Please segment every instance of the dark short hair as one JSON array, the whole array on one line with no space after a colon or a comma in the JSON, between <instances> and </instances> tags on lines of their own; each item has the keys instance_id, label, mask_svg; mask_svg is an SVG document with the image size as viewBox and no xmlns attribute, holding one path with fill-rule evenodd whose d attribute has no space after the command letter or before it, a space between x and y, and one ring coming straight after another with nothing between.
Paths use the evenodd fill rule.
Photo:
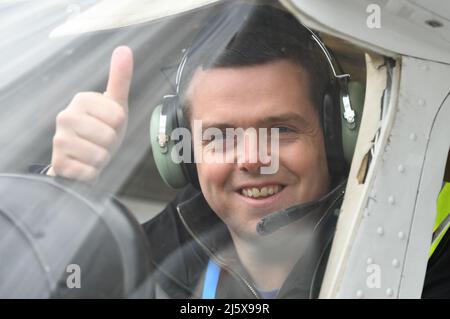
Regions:
<instances>
[{"instance_id":1,"label":"dark short hair","mask_svg":"<svg viewBox=\"0 0 450 319\"><path fill-rule=\"evenodd\" d=\"M309 94L314 105L319 112L323 102L323 97L330 79L329 67L317 43L313 42L311 34L292 14L268 5L257 5L241 4L224 7L219 13L209 20L196 36L188 52L188 57L180 81L180 94L186 118L189 118L188 104L185 94L195 71L200 67L204 70L216 68L228 67L233 68L260 65L283 60L288 60L302 67L307 73L309 77Z\"/></svg>"}]
</instances>

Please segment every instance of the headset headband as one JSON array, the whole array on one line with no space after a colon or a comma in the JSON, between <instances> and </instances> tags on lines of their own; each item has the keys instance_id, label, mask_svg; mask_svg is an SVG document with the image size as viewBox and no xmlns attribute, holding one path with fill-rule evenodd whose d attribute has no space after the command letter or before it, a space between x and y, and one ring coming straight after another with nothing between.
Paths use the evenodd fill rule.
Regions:
<instances>
[{"instance_id":1,"label":"headset headband","mask_svg":"<svg viewBox=\"0 0 450 319\"><path fill-rule=\"evenodd\" d=\"M333 77L341 84L341 91L344 110L343 116L349 126L355 125L355 112L352 108L347 87L347 82L350 78L350 74L344 73L339 64L335 59L321 39L309 28L303 24L299 22L299 24L305 28L309 33L314 41L318 46L323 54L332 72ZM176 94L180 94L180 85L182 76L191 50L188 47L187 49L183 49L184 53L176 73Z\"/></svg>"}]
</instances>

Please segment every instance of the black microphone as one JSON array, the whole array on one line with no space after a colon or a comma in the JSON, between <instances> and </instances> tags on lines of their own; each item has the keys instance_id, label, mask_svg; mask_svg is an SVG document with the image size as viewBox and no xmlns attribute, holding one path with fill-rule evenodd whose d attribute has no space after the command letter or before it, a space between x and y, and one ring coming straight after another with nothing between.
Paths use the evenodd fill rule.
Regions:
<instances>
[{"instance_id":1,"label":"black microphone","mask_svg":"<svg viewBox=\"0 0 450 319\"><path fill-rule=\"evenodd\" d=\"M345 193L346 180L337 186L332 190L321 198L317 200L312 201L305 203L292 206L286 209L274 212L260 220L256 227L256 230L259 235L268 235L274 232L280 228L286 226L291 223L305 216L309 213L313 211L321 206L326 203L330 199L335 196L337 198Z\"/></svg>"}]
</instances>

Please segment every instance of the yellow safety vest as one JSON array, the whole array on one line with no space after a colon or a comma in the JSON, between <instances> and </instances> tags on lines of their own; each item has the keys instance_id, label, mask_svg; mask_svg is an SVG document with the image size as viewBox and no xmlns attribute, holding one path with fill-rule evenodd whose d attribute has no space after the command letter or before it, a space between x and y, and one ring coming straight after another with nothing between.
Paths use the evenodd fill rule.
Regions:
<instances>
[{"instance_id":1,"label":"yellow safety vest","mask_svg":"<svg viewBox=\"0 0 450 319\"><path fill-rule=\"evenodd\" d=\"M450 226L450 183L445 183L445 184L438 197L437 204L437 214L433 230L433 237L431 247L429 253L429 258L431 257Z\"/></svg>"}]
</instances>

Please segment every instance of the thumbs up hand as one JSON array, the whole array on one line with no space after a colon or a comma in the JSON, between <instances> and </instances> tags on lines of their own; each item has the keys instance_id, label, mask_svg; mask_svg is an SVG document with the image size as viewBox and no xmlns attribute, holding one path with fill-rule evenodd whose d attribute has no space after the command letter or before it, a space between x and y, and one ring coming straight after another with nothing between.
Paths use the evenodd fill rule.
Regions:
<instances>
[{"instance_id":1,"label":"thumbs up hand","mask_svg":"<svg viewBox=\"0 0 450 319\"><path fill-rule=\"evenodd\" d=\"M56 176L56 175L85 182L92 182L98 177L102 170L108 163L123 141L128 120L128 99L133 70L133 55L131 49L124 45L115 49L112 55L109 77L106 92L102 94L94 92L84 92L76 94L66 109L59 113L56 118L56 130L53 140L53 146L51 166L46 175Z\"/></svg>"}]
</instances>

